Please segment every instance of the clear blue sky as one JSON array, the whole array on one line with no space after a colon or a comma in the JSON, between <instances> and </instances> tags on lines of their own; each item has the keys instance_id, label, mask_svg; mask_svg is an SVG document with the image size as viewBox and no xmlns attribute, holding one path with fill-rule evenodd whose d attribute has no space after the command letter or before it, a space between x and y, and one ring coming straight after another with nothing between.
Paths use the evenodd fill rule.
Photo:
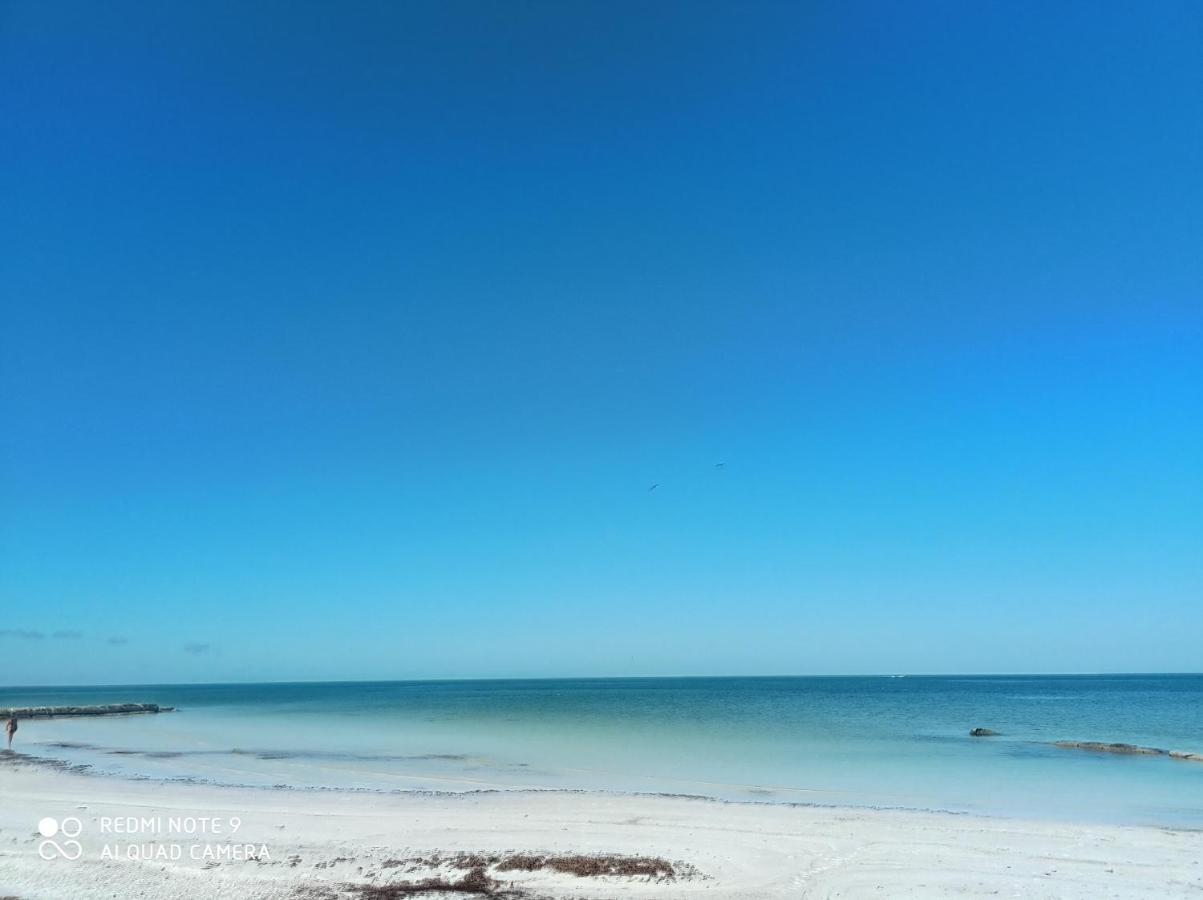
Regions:
<instances>
[{"instance_id":1,"label":"clear blue sky","mask_svg":"<svg viewBox=\"0 0 1203 900\"><path fill-rule=\"evenodd\" d=\"M1203 9L1196 3L949 3L0 3L0 651L8 684L530 675L1199 670L1203 664Z\"/></svg>"}]
</instances>

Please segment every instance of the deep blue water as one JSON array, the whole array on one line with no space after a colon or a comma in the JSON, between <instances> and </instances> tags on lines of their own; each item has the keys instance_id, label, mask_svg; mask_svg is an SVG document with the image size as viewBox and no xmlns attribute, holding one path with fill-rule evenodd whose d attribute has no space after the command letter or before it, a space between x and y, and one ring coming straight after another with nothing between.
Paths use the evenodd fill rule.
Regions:
<instances>
[{"instance_id":1,"label":"deep blue water","mask_svg":"<svg viewBox=\"0 0 1203 900\"><path fill-rule=\"evenodd\" d=\"M929 808L1006 815L1203 826L1203 763L1082 753L1051 746L1057 739L1115 741L1203 752L1203 675L1118 675L1114 676L976 676L868 678L700 678L272 684L0 689L0 706L145 701L180 707L168 715L24 722L16 748L120 774L195 778L224 783L402 790L418 789L577 788L699 794L726 799ZM992 727L1000 737L969 738L973 726Z\"/></svg>"}]
</instances>

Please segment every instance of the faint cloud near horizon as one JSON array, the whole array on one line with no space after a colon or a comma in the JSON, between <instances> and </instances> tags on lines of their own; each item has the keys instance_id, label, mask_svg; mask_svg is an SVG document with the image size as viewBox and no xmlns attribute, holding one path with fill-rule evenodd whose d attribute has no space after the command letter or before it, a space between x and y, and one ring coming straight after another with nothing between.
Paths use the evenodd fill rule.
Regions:
<instances>
[{"instance_id":1,"label":"faint cloud near horizon","mask_svg":"<svg viewBox=\"0 0 1203 900\"><path fill-rule=\"evenodd\" d=\"M208 652L210 649L210 644L204 643L191 642L184 645L183 649L187 652L193 654L200 654Z\"/></svg>"},{"instance_id":2,"label":"faint cloud near horizon","mask_svg":"<svg viewBox=\"0 0 1203 900\"><path fill-rule=\"evenodd\" d=\"M25 640L43 640L48 636L40 630L24 629L0 629L0 638L9 637ZM64 640L79 639L84 635L81 631L72 629L60 629L51 633L49 637L56 640Z\"/></svg>"},{"instance_id":3,"label":"faint cloud near horizon","mask_svg":"<svg viewBox=\"0 0 1203 900\"><path fill-rule=\"evenodd\" d=\"M106 644L117 646L120 645L124 645L128 643L128 638L121 636L111 636L107 638Z\"/></svg>"}]
</instances>

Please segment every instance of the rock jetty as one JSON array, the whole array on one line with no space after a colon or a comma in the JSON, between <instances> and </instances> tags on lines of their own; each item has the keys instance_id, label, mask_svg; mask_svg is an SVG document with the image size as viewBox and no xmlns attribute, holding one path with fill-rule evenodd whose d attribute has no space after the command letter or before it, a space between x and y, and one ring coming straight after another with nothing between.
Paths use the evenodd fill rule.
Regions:
<instances>
[{"instance_id":1,"label":"rock jetty","mask_svg":"<svg viewBox=\"0 0 1203 900\"><path fill-rule=\"evenodd\" d=\"M85 716L118 715L169 712L175 708L151 703L123 703L92 706L33 707L19 708L0 708L0 718L6 719L12 717L19 719Z\"/></svg>"}]
</instances>

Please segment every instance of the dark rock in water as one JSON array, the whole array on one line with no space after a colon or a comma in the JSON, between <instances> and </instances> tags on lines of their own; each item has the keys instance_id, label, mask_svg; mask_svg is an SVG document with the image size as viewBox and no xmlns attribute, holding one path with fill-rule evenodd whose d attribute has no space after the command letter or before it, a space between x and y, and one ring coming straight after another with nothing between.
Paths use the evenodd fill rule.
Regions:
<instances>
[{"instance_id":1,"label":"dark rock in water","mask_svg":"<svg viewBox=\"0 0 1203 900\"><path fill-rule=\"evenodd\" d=\"M997 736L999 733L989 728L977 727L970 730L970 736L977 737Z\"/></svg>"},{"instance_id":2,"label":"dark rock in water","mask_svg":"<svg viewBox=\"0 0 1203 900\"><path fill-rule=\"evenodd\" d=\"M142 713L155 713L173 711L173 707L161 707L157 704L149 703L126 703L95 706L37 707L0 709L0 718L15 717L19 719L83 716L118 715Z\"/></svg>"},{"instance_id":3,"label":"dark rock in water","mask_svg":"<svg viewBox=\"0 0 1203 900\"><path fill-rule=\"evenodd\" d=\"M1199 753L1184 751L1169 751L1169 756L1174 759L1178 760L1203 762L1203 753Z\"/></svg>"},{"instance_id":4,"label":"dark rock in water","mask_svg":"<svg viewBox=\"0 0 1203 900\"><path fill-rule=\"evenodd\" d=\"M1166 750L1123 743L1088 742L1076 741L1057 741L1055 746L1065 749L1070 749L1126 755L1168 755Z\"/></svg>"}]
</instances>

